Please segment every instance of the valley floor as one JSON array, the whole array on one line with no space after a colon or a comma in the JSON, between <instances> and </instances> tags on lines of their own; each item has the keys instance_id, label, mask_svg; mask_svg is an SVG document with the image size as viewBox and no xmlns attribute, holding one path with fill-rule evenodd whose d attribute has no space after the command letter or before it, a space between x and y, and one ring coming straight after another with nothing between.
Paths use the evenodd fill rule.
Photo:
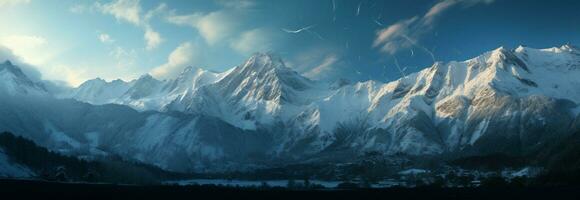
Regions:
<instances>
[{"instance_id":1,"label":"valley floor","mask_svg":"<svg viewBox=\"0 0 580 200\"><path fill-rule=\"evenodd\" d=\"M580 186L565 187L504 188L439 188L431 187L409 188L367 189L350 189L290 190L282 188L242 188L236 187L157 185L144 186L130 185L96 184L62 183L27 180L0 180L0 193L4 197L11 197L15 199L107 199L169 199L173 198L192 199L294 199L302 197L323 199L452 199L580 199Z\"/></svg>"}]
</instances>

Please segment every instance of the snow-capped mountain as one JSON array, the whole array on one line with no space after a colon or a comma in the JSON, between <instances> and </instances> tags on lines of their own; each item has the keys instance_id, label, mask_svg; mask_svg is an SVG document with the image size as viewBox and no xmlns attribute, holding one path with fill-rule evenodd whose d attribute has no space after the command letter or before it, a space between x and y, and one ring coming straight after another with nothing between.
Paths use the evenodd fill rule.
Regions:
<instances>
[{"instance_id":1,"label":"snow-capped mountain","mask_svg":"<svg viewBox=\"0 0 580 200\"><path fill-rule=\"evenodd\" d=\"M11 79L0 79L2 86L15 86L11 93L0 93L0 132L8 131L30 139L42 146L64 154L80 156L85 158L98 157L112 154L121 156L127 159L153 164L170 170L181 171L199 171L208 169L223 170L233 166L237 169L251 165L253 160L247 158L248 154L264 158L270 143L269 137L257 132L242 130L214 117L194 114L154 112L139 112L126 106L108 103L104 105L95 105L74 100L54 98L50 95L39 95L30 91L35 88L42 88L42 84L32 82L24 75L20 76L18 66L10 65L10 71L2 71L4 76ZM139 94L131 91L145 87L149 84L159 82L144 75L140 80L130 82L131 86L122 96L134 97ZM120 88L103 81L89 81L99 90L97 95L86 95L82 97L99 97L99 94L110 94L104 88ZM84 84L81 88L88 88L89 84ZM85 89L83 94L91 94ZM23 79L13 79L18 77Z\"/></svg>"},{"instance_id":2,"label":"snow-capped mountain","mask_svg":"<svg viewBox=\"0 0 580 200\"><path fill-rule=\"evenodd\" d=\"M221 74L221 78L211 84L202 87L193 92L182 95L165 108L169 110L191 113L199 113L217 117L229 123L244 129L256 130L259 124L271 124L276 122L280 116L282 120L292 116L297 108L311 103L315 84L284 65L281 59L267 54L256 54L243 64Z\"/></svg>"},{"instance_id":3,"label":"snow-capped mountain","mask_svg":"<svg viewBox=\"0 0 580 200\"><path fill-rule=\"evenodd\" d=\"M68 94L64 94L64 98L72 98L93 104L99 105L111 103L115 102L120 96L126 93L133 84L134 83L127 83L120 79L109 82L99 78L89 80L80 85L79 87L72 91Z\"/></svg>"},{"instance_id":4,"label":"snow-capped mountain","mask_svg":"<svg viewBox=\"0 0 580 200\"><path fill-rule=\"evenodd\" d=\"M220 74L211 74L214 78L199 85L195 79L183 79L184 74L201 74L188 69L174 82L186 80L172 96L161 94L164 104L150 107L162 111L176 111L214 116L242 129L253 130L274 130L284 132L279 139L284 145L278 146L283 153L298 146L305 149L304 140L313 141L305 147L311 152L321 151L337 143L336 132L343 129L359 133L350 138L345 144L363 149L416 154L432 154L461 149L475 145L478 140L509 130L513 135L502 135L496 137L525 137L522 132L535 132L563 126L576 117L572 112L580 101L579 83L580 71L580 55L578 50L566 45L558 48L538 49L522 47L512 50L499 48L472 59L460 62L438 63L417 73L412 74L390 83L370 81L338 87L315 82L301 76L285 66L281 59L267 54L256 54L242 65ZM130 102L124 101L125 105L136 105ZM558 125L552 127L545 124Z\"/></svg>"},{"instance_id":5,"label":"snow-capped mountain","mask_svg":"<svg viewBox=\"0 0 580 200\"><path fill-rule=\"evenodd\" d=\"M170 80L159 81L148 75L146 75L138 80L136 86L128 93L121 97L121 103L129 105L140 110L167 110L168 105L185 98L186 95L196 94L198 89L204 86L215 82L225 75L224 73L220 74L209 71L199 68L191 67L187 67L176 79ZM141 95L134 95L137 93L145 93Z\"/></svg>"},{"instance_id":6,"label":"snow-capped mountain","mask_svg":"<svg viewBox=\"0 0 580 200\"><path fill-rule=\"evenodd\" d=\"M30 79L23 73L21 69L14 65L9 61L5 61L4 63L0 63L0 93L4 93L8 95L47 95L48 93L42 84L34 82Z\"/></svg>"},{"instance_id":7,"label":"snow-capped mountain","mask_svg":"<svg viewBox=\"0 0 580 200\"><path fill-rule=\"evenodd\" d=\"M449 153L483 154L493 152L523 153L535 150L551 138L561 137L580 128L580 50L566 45L558 48L540 49L521 47L512 50L499 48L468 60L459 62L437 63L428 68L389 83L369 81L350 84L344 81L330 84L309 80L285 66L281 59L268 54L256 54L241 65L220 73L189 67L173 80L157 80L147 74L132 82L92 80L75 89L69 97L85 103L64 99L28 99L21 101L19 97L1 98L0 129L25 134L48 147L86 154L112 153L153 164L169 169L183 171L248 166L255 162L264 165L279 159L294 161L330 158L343 161L365 152L376 151L387 154L434 155ZM25 126L23 122L33 123L38 126ZM71 113L61 117L62 112Z\"/></svg>"}]
</instances>

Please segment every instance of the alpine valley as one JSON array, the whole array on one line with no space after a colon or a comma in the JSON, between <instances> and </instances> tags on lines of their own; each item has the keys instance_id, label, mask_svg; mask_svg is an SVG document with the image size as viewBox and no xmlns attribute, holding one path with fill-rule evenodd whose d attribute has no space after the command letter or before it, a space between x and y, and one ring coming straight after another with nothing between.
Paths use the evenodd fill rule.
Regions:
<instances>
[{"instance_id":1,"label":"alpine valley","mask_svg":"<svg viewBox=\"0 0 580 200\"><path fill-rule=\"evenodd\" d=\"M40 146L61 154L90 160L113 155L125 160L152 165L171 172L218 172L273 168L294 164L323 163L350 163L366 155L392 159L421 158L455 158L496 154L516 156L534 156L551 153L547 150L580 130L580 50L568 45L539 50L521 46L515 49L498 48L466 61L438 62L425 69L388 83L370 80L365 82L352 83L342 80L331 83L311 80L287 67L281 58L270 54L256 53L244 63L224 72L219 73L189 66L175 79L159 80L147 74L129 82L118 80L108 82L99 78L87 81L78 87L62 91L51 90L44 82L33 81L8 60L0 65L0 131L7 131L33 141ZM9 170L28 173L25 166L4 166ZM0 150L0 162L5 162L3 152Z\"/></svg>"}]
</instances>

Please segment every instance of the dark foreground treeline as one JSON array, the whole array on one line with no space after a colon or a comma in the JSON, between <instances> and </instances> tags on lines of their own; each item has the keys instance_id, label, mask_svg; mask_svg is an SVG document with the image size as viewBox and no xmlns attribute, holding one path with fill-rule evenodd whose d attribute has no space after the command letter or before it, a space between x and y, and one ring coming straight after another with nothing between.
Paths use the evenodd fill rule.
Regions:
<instances>
[{"instance_id":1,"label":"dark foreground treeline","mask_svg":"<svg viewBox=\"0 0 580 200\"><path fill-rule=\"evenodd\" d=\"M519 155L493 154L478 156L473 156L452 160L450 164L466 169L500 170L503 168L519 168L531 165L543 167L544 171L538 177L530 178L525 178L523 183L529 186L563 186L580 185L580 132L575 133L559 138L554 138L546 142L535 151Z\"/></svg>"},{"instance_id":2,"label":"dark foreground treeline","mask_svg":"<svg viewBox=\"0 0 580 200\"><path fill-rule=\"evenodd\" d=\"M31 170L39 176L33 178L50 181L73 182L99 182L114 183L137 184L158 184L162 180L187 177L187 175L168 172L152 166L133 162L126 161L118 157L112 156L92 161L89 161L69 156L65 156L55 152L50 151L25 138L5 132L0 134L0 147L7 156L14 162L31 169Z\"/></svg>"},{"instance_id":3,"label":"dark foreground treeline","mask_svg":"<svg viewBox=\"0 0 580 200\"><path fill-rule=\"evenodd\" d=\"M329 189L307 190L295 190L283 188L265 188L255 187L251 188L208 186L179 186L157 185L143 186L100 184L79 184L16 180L0 180L0 194L4 197L11 197L15 199L135 199L263 199L295 199L299 198L316 199L576 199L580 198L580 187L529 187L525 188L509 187L451 188L424 187L412 188L361 189Z\"/></svg>"},{"instance_id":4,"label":"dark foreground treeline","mask_svg":"<svg viewBox=\"0 0 580 200\"><path fill-rule=\"evenodd\" d=\"M38 177L32 177L39 180L69 182L117 183L126 184L154 185L166 180L172 180L198 178L207 178L256 179L260 180L269 179L285 179L306 180L310 177L321 178L336 178L336 170L331 167L312 165L305 166L299 165L280 168L258 170L254 172L234 172L223 174L185 174L168 172L153 166L124 160L118 157L112 156L91 161L83 160L76 157L65 156L42 147L27 139L8 133L0 133L0 148L14 162L28 167L36 173ZM481 181L481 186L486 187L557 187L580 186L580 132L548 143L539 151L526 156L508 156L501 154L493 154L482 156L474 156L453 160L450 164L466 168L489 170L500 170L506 167L520 167L531 164L544 167L546 171L537 177L519 178L511 180L505 180L500 177L490 177ZM352 177L339 177L347 183L355 177L362 177L363 182L374 183L387 175L397 172L381 165L371 165L363 163L342 170L342 176L354 176ZM413 184L418 186L443 187L445 182L466 182L466 184L454 184L470 187L470 178L450 176L458 180L436 180L427 184L421 183ZM345 184L346 188L364 188L364 185L351 185ZM372 163L377 163L374 159ZM327 176L323 174L329 172Z\"/></svg>"}]
</instances>

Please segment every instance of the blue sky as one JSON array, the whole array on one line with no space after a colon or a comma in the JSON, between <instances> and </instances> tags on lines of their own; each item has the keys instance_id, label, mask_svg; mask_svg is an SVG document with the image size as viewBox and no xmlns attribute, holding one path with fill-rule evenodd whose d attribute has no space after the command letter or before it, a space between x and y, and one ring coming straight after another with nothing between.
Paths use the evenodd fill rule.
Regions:
<instances>
[{"instance_id":1,"label":"blue sky","mask_svg":"<svg viewBox=\"0 0 580 200\"><path fill-rule=\"evenodd\" d=\"M255 52L273 52L283 58L288 66L313 79L330 80L345 78L357 81L372 79L387 82L429 66L435 61L465 60L500 46L513 48L520 44L537 48L545 48L569 43L575 45L580 42L580 1L569 0L549 1L503 0L312 0L242 0L238 1L218 0L113 0L101 1L71 0L0 0L0 59L12 59L36 69L44 79L63 81L75 86L88 79L99 77L109 80L118 79L130 80L147 73L161 79L172 78L186 66L195 66L217 71L223 71L241 63ZM304 27L302 32L291 33Z\"/></svg>"}]
</instances>

